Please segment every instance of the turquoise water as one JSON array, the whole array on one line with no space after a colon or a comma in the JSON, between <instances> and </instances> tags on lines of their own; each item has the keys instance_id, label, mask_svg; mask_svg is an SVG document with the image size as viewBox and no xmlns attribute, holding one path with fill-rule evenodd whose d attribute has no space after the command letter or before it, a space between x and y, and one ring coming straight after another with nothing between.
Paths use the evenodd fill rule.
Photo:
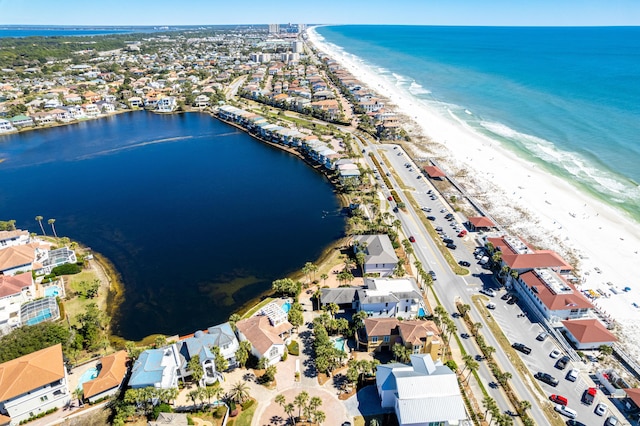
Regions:
<instances>
[{"instance_id":1,"label":"turquoise water","mask_svg":"<svg viewBox=\"0 0 640 426\"><path fill-rule=\"evenodd\" d=\"M44 293L45 297L55 297L59 295L60 293L60 288L57 286L49 286L44 289Z\"/></svg>"},{"instance_id":2,"label":"turquoise water","mask_svg":"<svg viewBox=\"0 0 640 426\"><path fill-rule=\"evenodd\" d=\"M346 339L342 337L339 337L334 340L334 347L339 350L346 353L347 351L347 341Z\"/></svg>"},{"instance_id":3,"label":"turquoise water","mask_svg":"<svg viewBox=\"0 0 640 426\"><path fill-rule=\"evenodd\" d=\"M423 308L419 308L418 316L421 317L425 316L425 312Z\"/></svg>"},{"instance_id":4,"label":"turquoise water","mask_svg":"<svg viewBox=\"0 0 640 426\"><path fill-rule=\"evenodd\" d=\"M524 158L569 181L582 190L640 220L640 170L637 166L640 156L640 27L575 27L571 28L378 26L334 26L318 28L318 32L328 42L357 57L383 77L445 118L466 126L492 139Z\"/></svg>"},{"instance_id":5,"label":"turquoise water","mask_svg":"<svg viewBox=\"0 0 640 426\"><path fill-rule=\"evenodd\" d=\"M53 316L50 309L43 309L37 316L33 317L26 321L26 325L32 326L49 319Z\"/></svg>"},{"instance_id":6,"label":"turquoise water","mask_svg":"<svg viewBox=\"0 0 640 426\"><path fill-rule=\"evenodd\" d=\"M287 301L282 306L283 311L286 313L288 313L291 307L291 303Z\"/></svg>"},{"instance_id":7,"label":"turquoise water","mask_svg":"<svg viewBox=\"0 0 640 426\"><path fill-rule=\"evenodd\" d=\"M82 385L87 382L93 380L98 377L99 373L100 370L96 367L92 367L83 373L79 379L77 388L82 390Z\"/></svg>"}]
</instances>

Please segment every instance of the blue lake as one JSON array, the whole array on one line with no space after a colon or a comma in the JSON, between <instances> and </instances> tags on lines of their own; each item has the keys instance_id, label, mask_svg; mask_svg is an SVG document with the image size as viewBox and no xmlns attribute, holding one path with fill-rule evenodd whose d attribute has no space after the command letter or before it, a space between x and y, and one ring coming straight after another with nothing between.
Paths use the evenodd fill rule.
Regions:
<instances>
[{"instance_id":1,"label":"blue lake","mask_svg":"<svg viewBox=\"0 0 640 426\"><path fill-rule=\"evenodd\" d=\"M57 233L75 239L110 258L121 274L126 290L126 298L113 319L114 333L132 341L154 333L185 334L225 321L231 313L269 288L272 281L301 268L306 261L315 261L325 248L344 234L345 221L332 188L325 178L296 157L257 141L246 134L205 114L187 114L164 116L143 112L135 112L73 125L0 137L0 198L0 219L16 219L18 227L41 233L34 216L42 214L47 232L46 220L54 217Z\"/></svg>"}]
</instances>

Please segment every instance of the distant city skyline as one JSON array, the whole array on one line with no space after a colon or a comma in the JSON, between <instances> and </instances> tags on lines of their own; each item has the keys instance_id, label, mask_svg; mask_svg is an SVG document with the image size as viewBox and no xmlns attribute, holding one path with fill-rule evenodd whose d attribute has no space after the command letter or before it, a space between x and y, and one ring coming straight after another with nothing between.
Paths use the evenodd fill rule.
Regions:
<instances>
[{"instance_id":1,"label":"distant city skyline","mask_svg":"<svg viewBox=\"0 0 640 426\"><path fill-rule=\"evenodd\" d=\"M380 0L324 0L320 2L310 2L286 0L268 2L253 0L226 3L201 0L189 0L181 2L162 0L137 0L133 1L115 0L103 4L76 0L53 2L49 0L0 0L0 25L152 25L156 26L294 23L349 24L461 25L524 26L640 26L640 0L540 0L527 2L510 0L490 0L483 2L475 0L402 0L391 3Z\"/></svg>"}]
</instances>

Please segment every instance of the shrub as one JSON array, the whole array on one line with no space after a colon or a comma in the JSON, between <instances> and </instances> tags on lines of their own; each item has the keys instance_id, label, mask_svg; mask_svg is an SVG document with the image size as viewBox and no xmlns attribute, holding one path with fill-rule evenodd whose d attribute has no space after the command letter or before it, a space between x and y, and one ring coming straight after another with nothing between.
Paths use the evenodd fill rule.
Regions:
<instances>
[{"instance_id":1,"label":"shrub","mask_svg":"<svg viewBox=\"0 0 640 426\"><path fill-rule=\"evenodd\" d=\"M285 351L282 356L281 359L282 361L286 361L288 356L288 351Z\"/></svg>"},{"instance_id":2,"label":"shrub","mask_svg":"<svg viewBox=\"0 0 640 426\"><path fill-rule=\"evenodd\" d=\"M189 425L193 425L195 424L193 420L190 416L187 416L187 424Z\"/></svg>"},{"instance_id":3,"label":"shrub","mask_svg":"<svg viewBox=\"0 0 640 426\"><path fill-rule=\"evenodd\" d=\"M173 410L171 406L165 403L161 403L160 405L154 406L152 414L153 419L157 419L160 413L169 413L173 412Z\"/></svg>"},{"instance_id":4,"label":"shrub","mask_svg":"<svg viewBox=\"0 0 640 426\"><path fill-rule=\"evenodd\" d=\"M57 275L55 276L76 274L81 272L81 267L75 264L63 264L65 265L60 265L52 269L52 274Z\"/></svg>"},{"instance_id":5,"label":"shrub","mask_svg":"<svg viewBox=\"0 0 640 426\"><path fill-rule=\"evenodd\" d=\"M255 400L251 399L243 403L242 406L243 410L248 410L255 402Z\"/></svg>"},{"instance_id":6,"label":"shrub","mask_svg":"<svg viewBox=\"0 0 640 426\"><path fill-rule=\"evenodd\" d=\"M299 355L299 346L297 341L293 340L289 345L287 345L288 352L290 355L297 356Z\"/></svg>"},{"instance_id":7,"label":"shrub","mask_svg":"<svg viewBox=\"0 0 640 426\"><path fill-rule=\"evenodd\" d=\"M226 411L226 407L222 405L217 407L213 414L215 418L223 418Z\"/></svg>"}]
</instances>

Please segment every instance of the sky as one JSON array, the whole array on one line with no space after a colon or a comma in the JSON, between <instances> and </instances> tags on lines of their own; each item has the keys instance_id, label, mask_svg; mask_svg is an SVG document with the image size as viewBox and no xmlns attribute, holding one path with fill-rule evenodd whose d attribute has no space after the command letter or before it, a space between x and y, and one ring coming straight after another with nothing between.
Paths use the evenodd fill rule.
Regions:
<instances>
[{"instance_id":1,"label":"sky","mask_svg":"<svg viewBox=\"0 0 640 426\"><path fill-rule=\"evenodd\" d=\"M85 0L0 0L0 25L207 25L289 23L446 25L529 26L640 26L640 0L357 0L243 0L230 2L221 0L112 0L101 2Z\"/></svg>"}]
</instances>

